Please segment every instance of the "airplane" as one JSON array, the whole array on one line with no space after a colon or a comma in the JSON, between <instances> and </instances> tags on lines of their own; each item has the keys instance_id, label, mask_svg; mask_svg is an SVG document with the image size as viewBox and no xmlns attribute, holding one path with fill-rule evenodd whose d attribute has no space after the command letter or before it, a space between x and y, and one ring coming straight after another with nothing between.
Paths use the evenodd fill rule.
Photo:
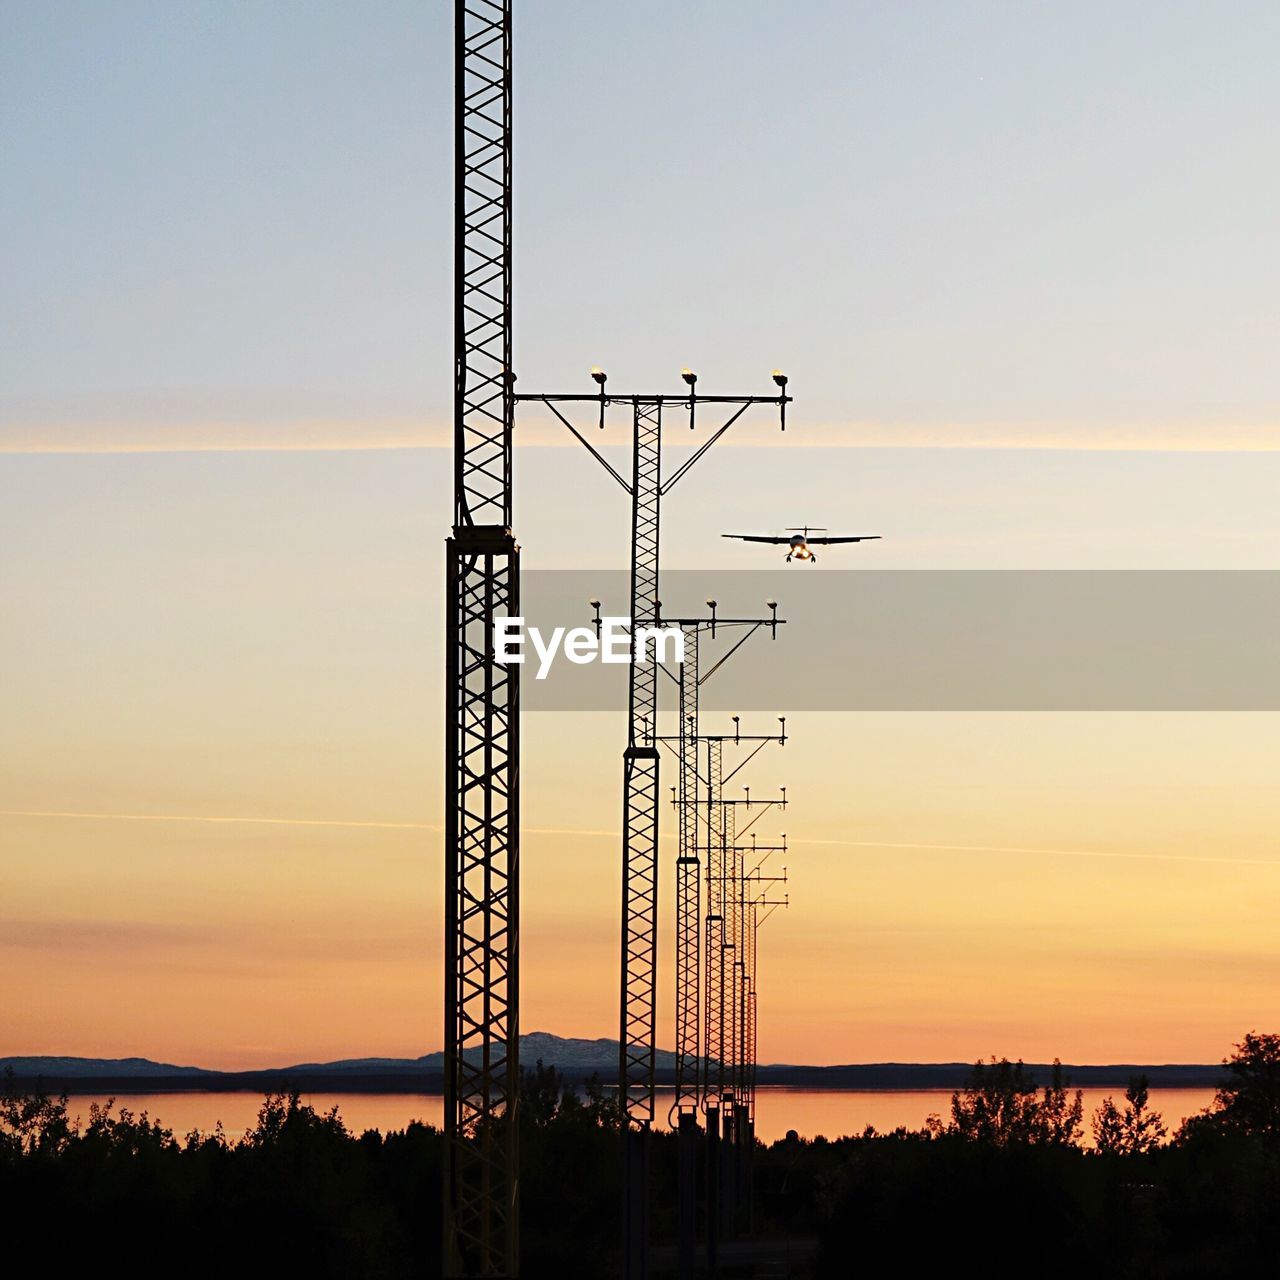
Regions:
<instances>
[{"instance_id":1,"label":"airplane","mask_svg":"<svg viewBox=\"0 0 1280 1280\"><path fill-rule=\"evenodd\" d=\"M814 545L830 545L880 539L881 535L839 536L809 537L811 527L807 526L797 529L787 529L787 535L754 535L724 534L720 536L751 542L788 546L787 563L794 559L816 563L817 557L810 548ZM825 534L825 528L817 531Z\"/></svg>"}]
</instances>

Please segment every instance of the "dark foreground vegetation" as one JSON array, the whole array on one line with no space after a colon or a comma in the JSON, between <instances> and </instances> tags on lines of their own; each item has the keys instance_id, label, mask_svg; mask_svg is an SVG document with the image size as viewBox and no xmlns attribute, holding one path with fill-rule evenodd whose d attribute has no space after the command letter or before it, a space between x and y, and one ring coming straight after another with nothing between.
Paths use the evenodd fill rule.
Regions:
<instances>
[{"instance_id":1,"label":"dark foreground vegetation","mask_svg":"<svg viewBox=\"0 0 1280 1280\"><path fill-rule=\"evenodd\" d=\"M1020 1063L978 1063L967 1086L953 1096L950 1117L934 1117L923 1130L801 1142L793 1136L754 1153L755 1235L817 1241L817 1253L804 1274L834 1277L980 1269L988 1276L1229 1277L1274 1274L1280 1251L1280 1036L1249 1034L1225 1062L1226 1080L1211 1108L1170 1135L1150 1109L1141 1078L1088 1119L1062 1075L1037 1090ZM29 1257L42 1275L398 1278L439 1274L441 1135L419 1124L389 1135L348 1133L337 1111L320 1115L288 1093L267 1096L254 1129L233 1140L220 1132L179 1136L124 1108L90 1108L87 1118L70 1114L66 1100L15 1092L11 1085L0 1105L0 1225L10 1258ZM541 1064L525 1077L521 1118L524 1275L590 1277L616 1275L619 1147L613 1108L597 1088L581 1096ZM654 1228L659 1239L673 1234L674 1146L661 1134L654 1142ZM1097 1147L1081 1145L1088 1122Z\"/></svg>"}]
</instances>

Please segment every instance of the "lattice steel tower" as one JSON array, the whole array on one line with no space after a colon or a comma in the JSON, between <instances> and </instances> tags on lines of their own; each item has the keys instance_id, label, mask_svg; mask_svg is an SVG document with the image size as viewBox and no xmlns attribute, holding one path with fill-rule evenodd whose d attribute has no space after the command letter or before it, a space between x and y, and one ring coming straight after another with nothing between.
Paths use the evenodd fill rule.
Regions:
<instances>
[{"instance_id":1,"label":"lattice steel tower","mask_svg":"<svg viewBox=\"0 0 1280 1280\"><path fill-rule=\"evenodd\" d=\"M511 369L511 0L458 0L455 9L455 339L453 536L447 542L445 905L445 1067L444 1274L451 1277L514 1277L518 1270L517 1090L518 1086L519 666L496 663L493 645L494 619L519 611L519 549L511 532L513 395Z\"/></svg>"}]
</instances>

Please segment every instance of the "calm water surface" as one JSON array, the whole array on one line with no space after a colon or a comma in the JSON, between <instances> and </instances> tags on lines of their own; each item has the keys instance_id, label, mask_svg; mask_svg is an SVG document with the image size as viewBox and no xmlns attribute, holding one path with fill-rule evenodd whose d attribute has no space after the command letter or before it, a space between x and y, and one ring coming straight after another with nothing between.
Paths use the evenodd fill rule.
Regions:
<instances>
[{"instance_id":1,"label":"calm water surface","mask_svg":"<svg viewBox=\"0 0 1280 1280\"><path fill-rule=\"evenodd\" d=\"M803 1137L857 1135L869 1124L884 1133L900 1126L920 1128L932 1112L948 1118L951 1090L896 1091L808 1090L772 1086L757 1090L757 1133L764 1142L776 1141L793 1128ZM211 1131L220 1119L228 1137L237 1137L254 1125L263 1096L258 1093L197 1092L119 1094L116 1105L147 1113L180 1136L194 1130ZM322 1112L336 1105L348 1129L358 1134L366 1129L394 1132L414 1120L440 1127L443 1122L443 1099L438 1095L304 1093L303 1100ZM1152 1089L1151 1104L1172 1131L1182 1119L1204 1109L1214 1097L1211 1089ZM1086 1140L1089 1118L1107 1095L1123 1100L1123 1088L1090 1088L1084 1090ZM71 1114L87 1118L90 1101L106 1101L103 1096L77 1095L69 1103ZM671 1093L659 1094L658 1109L660 1121L665 1124Z\"/></svg>"}]
</instances>

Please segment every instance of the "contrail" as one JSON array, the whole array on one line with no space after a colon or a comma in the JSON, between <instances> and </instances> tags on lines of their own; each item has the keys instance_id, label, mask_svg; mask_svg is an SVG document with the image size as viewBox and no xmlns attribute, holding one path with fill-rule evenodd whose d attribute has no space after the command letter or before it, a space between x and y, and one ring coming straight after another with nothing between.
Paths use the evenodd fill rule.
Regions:
<instances>
[{"instance_id":1,"label":"contrail","mask_svg":"<svg viewBox=\"0 0 1280 1280\"><path fill-rule=\"evenodd\" d=\"M965 853L1183 862L1200 864L1280 867L1280 859L1247 858L1107 850L1088 850L1017 846L971 845L942 843L874 841L813 838L795 839L796 845L911 851L937 851ZM160 823L170 822L389 830L413 830L439 833L443 831L442 824L425 822L175 814L142 814L78 811L0 810L0 818L70 819ZM522 827L526 834L590 838L609 838L618 836L617 830L555 827ZM660 838L667 840L675 837L665 831Z\"/></svg>"},{"instance_id":2,"label":"contrail","mask_svg":"<svg viewBox=\"0 0 1280 1280\"><path fill-rule=\"evenodd\" d=\"M42 819L68 819L160 823L170 822L227 825L239 824L276 826L429 831L438 833L444 831L441 824L424 822L272 817L229 815L156 814L80 811L0 810L0 817ZM587 837L613 837L617 832L604 829L581 829L527 826L522 828L525 833Z\"/></svg>"},{"instance_id":3,"label":"contrail","mask_svg":"<svg viewBox=\"0 0 1280 1280\"><path fill-rule=\"evenodd\" d=\"M261 443L155 443L13 444L0 442L0 454L11 455L99 456L226 453L242 454L275 453L381 452L395 450L421 450L447 447L445 442L423 441L397 441L292 443L284 441Z\"/></svg>"},{"instance_id":4,"label":"contrail","mask_svg":"<svg viewBox=\"0 0 1280 1280\"><path fill-rule=\"evenodd\" d=\"M217 824L241 824L341 828L396 829L442 831L440 824L356 820L173 814L145 814L69 811L39 811L5 810L0 812L0 817L51 819L72 819L162 823L171 822Z\"/></svg>"},{"instance_id":5,"label":"contrail","mask_svg":"<svg viewBox=\"0 0 1280 1280\"><path fill-rule=\"evenodd\" d=\"M1255 859L1125 851L1055 849L1041 847L969 845L934 843L841 840L837 839L800 839L797 844L891 850L940 851L1069 857L1103 859L1116 859L1280 867L1280 859Z\"/></svg>"},{"instance_id":6,"label":"contrail","mask_svg":"<svg viewBox=\"0 0 1280 1280\"><path fill-rule=\"evenodd\" d=\"M297 423L168 424L138 428L109 423L8 424L0 435L0 455L101 455L223 453L367 452L391 450L437 450L452 446L452 426L406 419L367 423L328 421ZM820 448L1175 453L1270 453L1279 450L1273 424L1232 426L1191 424L1183 432L1128 423L1116 426L1036 424L840 421L814 424L814 430L787 446ZM522 429L519 447L573 447L570 438L552 424L534 421ZM729 441L730 447L780 447L773 439L754 436Z\"/></svg>"}]
</instances>

